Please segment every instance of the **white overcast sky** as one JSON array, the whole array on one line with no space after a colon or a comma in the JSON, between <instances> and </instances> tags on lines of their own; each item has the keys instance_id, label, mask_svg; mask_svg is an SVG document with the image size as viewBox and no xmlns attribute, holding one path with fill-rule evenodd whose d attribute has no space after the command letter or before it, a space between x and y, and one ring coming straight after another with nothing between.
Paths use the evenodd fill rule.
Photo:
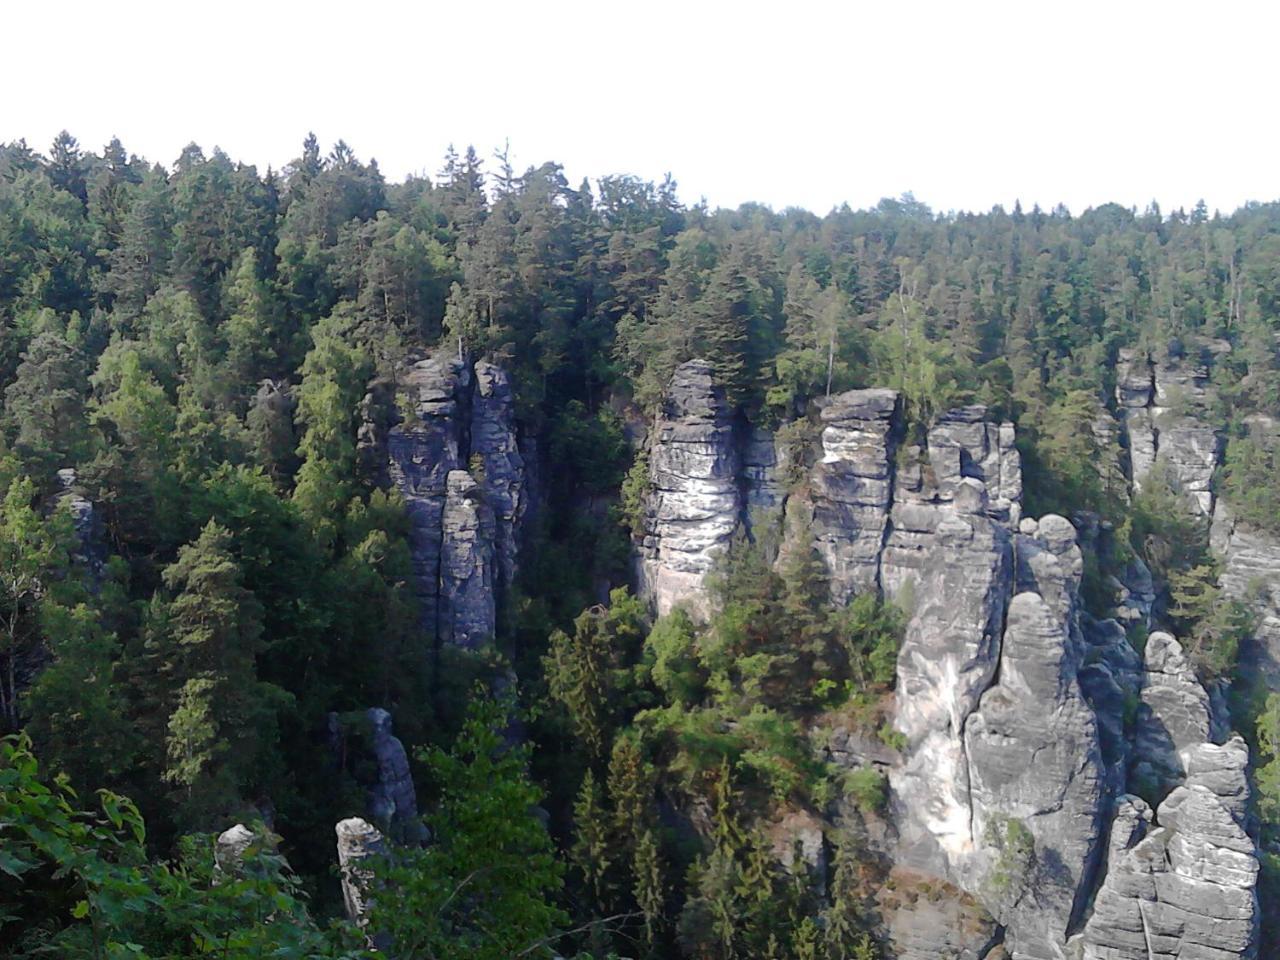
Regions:
<instances>
[{"instance_id":1,"label":"white overcast sky","mask_svg":"<svg viewBox=\"0 0 1280 960\"><path fill-rule=\"evenodd\" d=\"M508 137L517 168L553 158L573 181L609 173L677 177L682 199L730 207L749 200L824 212L843 201L859 207L908 191L940 211L1065 202L1074 212L1109 200L1141 208L1154 198L1166 211L1204 198L1213 209L1279 198L1280 4L1273 2L982 2L749 2L426 0L298 3L273 0L63 2L0 0L0 141L22 138L42 150L64 126L94 150L116 134L130 151L169 165L191 140L263 168L287 163L312 129L325 147L343 137L362 158L376 157L388 178L437 171L446 145L474 143L485 158Z\"/></svg>"}]
</instances>

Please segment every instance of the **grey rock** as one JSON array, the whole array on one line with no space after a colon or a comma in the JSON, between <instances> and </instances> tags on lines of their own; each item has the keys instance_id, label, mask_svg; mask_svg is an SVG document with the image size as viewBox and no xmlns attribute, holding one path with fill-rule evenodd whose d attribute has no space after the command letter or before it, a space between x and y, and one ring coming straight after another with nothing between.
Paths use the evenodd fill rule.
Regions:
<instances>
[{"instance_id":1,"label":"grey rock","mask_svg":"<svg viewBox=\"0 0 1280 960\"><path fill-rule=\"evenodd\" d=\"M380 832L366 821L360 818L350 818L340 821L335 827L338 859L345 911L349 920L362 927L367 925L369 917L369 888L373 873L362 863L369 857L386 853L385 840Z\"/></svg>"},{"instance_id":2,"label":"grey rock","mask_svg":"<svg viewBox=\"0 0 1280 960\"><path fill-rule=\"evenodd\" d=\"M479 649L492 640L496 629L495 584L496 550L496 521L483 488L464 470L455 470L448 473L446 493L441 519L442 542L440 559L438 625L441 642L469 649Z\"/></svg>"},{"instance_id":3,"label":"grey rock","mask_svg":"<svg viewBox=\"0 0 1280 960\"><path fill-rule=\"evenodd\" d=\"M377 762L378 778L370 792L369 813L374 820L406 842L423 842L426 838L425 827L419 818L414 785L406 751L402 743L392 732L393 724L391 714L382 708L373 707L366 712L372 733L372 749Z\"/></svg>"},{"instance_id":4,"label":"grey rock","mask_svg":"<svg viewBox=\"0 0 1280 960\"><path fill-rule=\"evenodd\" d=\"M1259 917L1256 884L1259 868L1256 846L1245 828L1244 813L1247 802L1248 748L1238 736L1224 745L1201 744L1186 751L1187 782L1168 795L1153 818L1145 804L1135 797L1122 797L1117 806L1107 873L1079 942L1083 960L1138 960L1188 958L1195 960L1227 960L1256 957L1256 934Z\"/></svg>"},{"instance_id":5,"label":"grey rock","mask_svg":"<svg viewBox=\"0 0 1280 960\"><path fill-rule=\"evenodd\" d=\"M702 582L718 557L726 548L738 526L743 506L739 489L740 457L733 435L732 417L722 390L714 384L710 363L692 359L676 369L666 401L651 434L650 479L637 573L642 593L661 616L682 603L696 616L706 617L710 607Z\"/></svg>"},{"instance_id":6,"label":"grey rock","mask_svg":"<svg viewBox=\"0 0 1280 960\"><path fill-rule=\"evenodd\" d=\"M1145 668L1135 728L1135 781L1161 791L1182 782L1186 772L1181 752L1209 740L1213 729L1213 716L1209 696L1199 681L1180 644L1169 633L1158 631L1148 638L1144 654Z\"/></svg>"},{"instance_id":7,"label":"grey rock","mask_svg":"<svg viewBox=\"0 0 1280 960\"><path fill-rule=\"evenodd\" d=\"M822 455L810 474L810 527L815 547L825 563L835 604L846 605L856 593L879 587L879 567L892 504L894 437L900 410L899 395L893 390L856 390L833 396L822 406Z\"/></svg>"},{"instance_id":8,"label":"grey rock","mask_svg":"<svg viewBox=\"0 0 1280 960\"><path fill-rule=\"evenodd\" d=\"M1186 497L1190 507L1205 517L1212 516L1214 501L1212 478L1221 458L1222 442L1220 430L1205 419L1204 412L1214 400L1209 380L1209 362L1213 353L1212 345L1199 344L1189 351L1176 344L1154 358L1129 349L1119 352L1116 395L1122 425L1128 441L1131 478L1135 489L1139 489L1157 463L1163 465L1172 484Z\"/></svg>"},{"instance_id":9,"label":"grey rock","mask_svg":"<svg viewBox=\"0 0 1280 960\"><path fill-rule=\"evenodd\" d=\"M482 471L485 497L494 514L495 528L496 584L503 590L514 581L518 566L518 550L522 523L527 509L526 482L526 466L517 437L514 397L508 374L495 364L481 360L474 364L475 393L472 402L470 433L471 459L478 461Z\"/></svg>"},{"instance_id":10,"label":"grey rock","mask_svg":"<svg viewBox=\"0 0 1280 960\"><path fill-rule=\"evenodd\" d=\"M363 409L360 445L365 460L376 461L384 446L389 464L385 479L403 495L409 520L415 591L424 625L442 641L475 648L493 639L499 609L517 573L521 534L530 502L529 467L523 451L530 446L520 438L509 375L498 365L443 353L409 364L399 382L408 409L386 413L385 387L373 384ZM467 482L467 469L477 474Z\"/></svg>"},{"instance_id":11,"label":"grey rock","mask_svg":"<svg viewBox=\"0 0 1280 960\"><path fill-rule=\"evenodd\" d=\"M895 892L880 897L879 908L885 919L893 956L899 960L982 960L993 957L993 952L1003 933L994 919L978 904L955 888L935 878L895 874Z\"/></svg>"},{"instance_id":12,"label":"grey rock","mask_svg":"<svg viewBox=\"0 0 1280 960\"><path fill-rule=\"evenodd\" d=\"M1013 577L1010 536L1005 526L983 515L960 515L949 505L911 507L914 529L905 545L896 524L884 557L882 572L886 593L908 606L911 613L898 658L895 727L909 739L906 762L890 772L893 802L902 842L902 863L946 877L974 848L968 760L963 735L964 727L996 673L1002 623Z\"/></svg>"},{"instance_id":13,"label":"grey rock","mask_svg":"<svg viewBox=\"0 0 1280 960\"><path fill-rule=\"evenodd\" d=\"M1132 744L1127 728L1132 719L1130 714L1139 702L1139 693L1143 680L1143 661L1129 642L1124 627L1114 619L1098 621L1083 616L1083 633L1088 645L1077 678L1081 691L1094 711L1098 724L1103 755L1112 788L1119 788L1125 784L1132 753Z\"/></svg>"},{"instance_id":14,"label":"grey rock","mask_svg":"<svg viewBox=\"0 0 1280 960\"><path fill-rule=\"evenodd\" d=\"M64 468L57 471L57 478L61 491L58 497L58 505L67 510L71 518L76 544L72 559L86 575L90 589L96 591L103 579L108 554L102 521L93 502L87 498L78 485L78 477L74 468Z\"/></svg>"},{"instance_id":15,"label":"grey rock","mask_svg":"<svg viewBox=\"0 0 1280 960\"><path fill-rule=\"evenodd\" d=\"M787 464L786 450L780 448L773 430L753 425L743 451L741 469L748 517L769 516L783 507L787 492L782 476Z\"/></svg>"},{"instance_id":16,"label":"grey rock","mask_svg":"<svg viewBox=\"0 0 1280 960\"><path fill-rule=\"evenodd\" d=\"M213 881L215 885L224 877L234 876L239 873L246 853L257 837L254 832L243 824L238 823L216 837L214 855L214 876Z\"/></svg>"},{"instance_id":17,"label":"grey rock","mask_svg":"<svg viewBox=\"0 0 1280 960\"><path fill-rule=\"evenodd\" d=\"M409 523L414 585L424 625L433 633L445 634L438 626L444 512L450 472L466 468L466 425L470 422L469 409L472 374L469 364L444 354L413 363L402 377L401 389L408 398L409 410L402 411L403 419L386 432L390 480L404 497Z\"/></svg>"},{"instance_id":18,"label":"grey rock","mask_svg":"<svg viewBox=\"0 0 1280 960\"><path fill-rule=\"evenodd\" d=\"M1219 583L1226 596L1247 602L1258 619L1253 635L1242 644L1240 654L1242 662L1259 673L1271 690L1280 690L1280 539L1236 521L1225 502L1216 503L1212 532L1213 547L1223 564Z\"/></svg>"}]
</instances>

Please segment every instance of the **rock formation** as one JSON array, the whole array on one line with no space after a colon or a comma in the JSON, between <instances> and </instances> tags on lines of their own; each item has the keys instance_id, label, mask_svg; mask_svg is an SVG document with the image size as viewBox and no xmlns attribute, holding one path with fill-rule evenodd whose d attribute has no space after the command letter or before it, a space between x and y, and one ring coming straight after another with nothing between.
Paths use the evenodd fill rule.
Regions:
<instances>
[{"instance_id":1,"label":"rock formation","mask_svg":"<svg viewBox=\"0 0 1280 960\"><path fill-rule=\"evenodd\" d=\"M392 485L403 495L409 520L415 591L425 627L444 642L475 648L493 638L499 607L517 571L521 533L529 499L528 470L521 447L509 377L501 367L484 360L473 361L442 353L409 364L400 378L401 410L385 385L373 384L363 404L358 448L363 472L376 482ZM375 468L385 461L385 476Z\"/></svg>"},{"instance_id":2,"label":"rock formation","mask_svg":"<svg viewBox=\"0 0 1280 960\"><path fill-rule=\"evenodd\" d=\"M735 423L704 362L682 365L650 440L652 483L640 556L641 582L660 613L680 603L706 613L705 574L753 509L786 503L788 541L807 535L827 568L835 604L872 590L900 604L909 614L898 660L893 724L906 746L900 752L843 729L826 729L817 750L842 767L878 766L890 774L890 824L880 837L895 871L916 876L916 888L953 893L907 901L895 894L881 904L896 956L961 958L1006 954L1016 960L1249 957L1256 920L1257 849L1245 829L1247 751L1239 740L1223 745L1214 705L1173 636L1155 630L1140 658L1126 631L1151 627L1157 614L1157 584L1137 559L1111 583L1117 600L1110 619L1096 620L1081 609L1084 556L1075 525L1063 517L1022 518L1022 470L1012 424L991 422L983 407L964 407L942 415L917 445L908 442L895 391L855 390L819 402L820 455L794 492L779 485L778 457L770 433ZM1213 344L1188 355L1176 345L1159 358L1122 354L1117 391L1120 415L1087 426L1100 437L1127 436L1129 471L1137 488L1159 464L1193 510L1208 515L1216 509L1211 479L1220 455L1220 437L1200 414L1212 400L1206 372ZM1263 544L1233 525L1220 505L1214 538L1227 559L1224 587L1236 596L1280 565L1280 545ZM1084 545L1094 550L1111 531L1098 517L1081 516ZM1139 788L1165 798L1155 815L1128 792ZM1124 481L1115 463L1099 465L1108 484Z\"/></svg>"},{"instance_id":3,"label":"rock formation","mask_svg":"<svg viewBox=\"0 0 1280 960\"><path fill-rule=\"evenodd\" d=\"M890 390L862 390L843 393L829 399L822 407L822 455L811 471L808 524L815 547L827 566L834 602L846 605L857 592L878 589L880 557L883 549L892 498L894 438L900 408L898 393Z\"/></svg>"},{"instance_id":4,"label":"rock formation","mask_svg":"<svg viewBox=\"0 0 1280 960\"><path fill-rule=\"evenodd\" d=\"M1008 928L1007 945L1014 957L1053 957L1060 951L1083 905L1097 862L1105 791L1103 761L1096 718L1076 682L1083 651L1074 613L1083 560L1070 522L1050 514L1036 524L1024 523L1015 546L1017 593L1009 604L999 659L998 681L986 690L964 729L975 840L986 841L990 830L1017 819L1029 832L1033 845L1028 873L1018 894L1007 896L992 891L991 864L987 865L976 888Z\"/></svg>"},{"instance_id":5,"label":"rock formation","mask_svg":"<svg viewBox=\"0 0 1280 960\"><path fill-rule=\"evenodd\" d=\"M1212 517L1214 502L1212 480L1220 459L1222 446L1220 430L1200 415L1214 400L1209 383L1209 366L1215 353L1225 346L1215 342L1194 344L1188 349L1176 341L1154 358L1131 350L1121 350L1117 366L1117 401L1129 448L1130 474L1134 488L1138 490L1157 464L1163 465L1170 483L1187 498L1191 506L1204 517Z\"/></svg>"},{"instance_id":6,"label":"rock formation","mask_svg":"<svg viewBox=\"0 0 1280 960\"><path fill-rule=\"evenodd\" d=\"M425 828L419 818L415 791L406 751L402 743L392 732L392 717L386 710L377 707L368 709L367 715L372 734L372 751L377 761L378 777L370 792L369 813L376 821L385 825L406 842L420 842L425 840Z\"/></svg>"},{"instance_id":7,"label":"rock formation","mask_svg":"<svg viewBox=\"0 0 1280 960\"><path fill-rule=\"evenodd\" d=\"M649 464L651 487L645 508L645 519L637 573L642 590L661 616L682 602L696 615L705 616L709 608L703 582L717 555L726 549L742 517L743 502L738 480L741 460L734 439L732 417L722 390L713 383L711 363L694 359L678 367L652 435Z\"/></svg>"},{"instance_id":8,"label":"rock formation","mask_svg":"<svg viewBox=\"0 0 1280 960\"><path fill-rule=\"evenodd\" d=\"M96 589L101 583L107 558L103 526L94 503L87 498L79 487L75 468L65 468L57 471L57 478L61 491L58 497L58 504L69 512L76 539L76 548L72 558L84 572L91 588Z\"/></svg>"},{"instance_id":9,"label":"rock formation","mask_svg":"<svg viewBox=\"0 0 1280 960\"><path fill-rule=\"evenodd\" d=\"M369 885L372 875L361 863L368 858L385 852L385 841L377 829L361 818L348 818L336 824L337 854L342 887L345 912L349 920L362 927L367 926L369 915Z\"/></svg>"},{"instance_id":10,"label":"rock formation","mask_svg":"<svg viewBox=\"0 0 1280 960\"><path fill-rule=\"evenodd\" d=\"M1223 563L1219 586L1228 597L1247 602L1258 618L1252 638L1241 646L1240 656L1243 663L1257 670L1271 690L1280 690L1280 539L1235 520L1226 504L1220 500L1215 508L1211 539L1214 550Z\"/></svg>"},{"instance_id":11,"label":"rock formation","mask_svg":"<svg viewBox=\"0 0 1280 960\"><path fill-rule=\"evenodd\" d=\"M1145 667L1135 725L1134 746L1135 763L1133 772L1134 784L1161 791L1168 786L1181 782L1185 775L1182 752L1188 748L1210 740L1213 728L1213 716L1209 695L1199 681L1180 644L1167 632L1155 632L1148 638L1144 653Z\"/></svg>"},{"instance_id":12,"label":"rock formation","mask_svg":"<svg viewBox=\"0 0 1280 960\"><path fill-rule=\"evenodd\" d=\"M1245 826L1248 749L1238 737L1223 745L1202 744L1186 751L1187 780L1161 803L1153 816L1150 806L1134 795L1119 798L1112 824L1108 871L1080 940L1083 960L1172 960L1229 960L1254 957L1258 911L1255 883L1259 869L1256 848Z\"/></svg>"}]
</instances>

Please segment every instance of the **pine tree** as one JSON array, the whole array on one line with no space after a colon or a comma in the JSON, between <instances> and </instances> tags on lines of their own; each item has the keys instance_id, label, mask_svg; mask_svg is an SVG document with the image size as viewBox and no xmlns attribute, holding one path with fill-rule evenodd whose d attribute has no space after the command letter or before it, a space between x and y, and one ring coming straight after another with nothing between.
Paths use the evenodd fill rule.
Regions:
<instances>
[{"instance_id":1,"label":"pine tree","mask_svg":"<svg viewBox=\"0 0 1280 960\"><path fill-rule=\"evenodd\" d=\"M603 794L592 771L587 769L574 806L574 839L571 851L572 860L582 876L585 888L598 914L606 912L611 902L610 868L613 864L607 814L604 808Z\"/></svg>"},{"instance_id":2,"label":"pine tree","mask_svg":"<svg viewBox=\"0 0 1280 960\"><path fill-rule=\"evenodd\" d=\"M241 569L231 553L231 533L210 520L196 541L180 549L177 560L163 570L163 582L173 596L166 606L160 656L176 689L169 699L164 779L179 788L186 821L206 824L210 815L229 812L246 789L269 779L276 746L275 712L281 704L282 692L257 680L255 659L262 649L261 611L257 599L243 586Z\"/></svg>"}]
</instances>

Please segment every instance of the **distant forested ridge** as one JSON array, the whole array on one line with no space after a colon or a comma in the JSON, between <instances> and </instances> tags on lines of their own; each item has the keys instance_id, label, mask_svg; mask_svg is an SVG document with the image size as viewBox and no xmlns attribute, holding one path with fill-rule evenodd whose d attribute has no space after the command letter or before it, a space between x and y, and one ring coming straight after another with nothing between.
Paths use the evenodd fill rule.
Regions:
<instances>
[{"instance_id":1,"label":"distant forested ridge","mask_svg":"<svg viewBox=\"0 0 1280 960\"><path fill-rule=\"evenodd\" d=\"M921 877L894 859L891 773L913 747L892 719L905 696L894 665L920 600L873 586L832 602L830 559L812 548L814 515L730 523L700 609L657 610L637 579L637 556L653 546L661 442L684 429L777 439L776 504L811 503L836 398L867 387L894 390L884 475L936 482L926 457L939 423L1012 423L1004 456L1019 456L1021 516L1062 515L1080 532L1079 617L1119 624L1140 673L1148 635L1176 635L1189 697L1249 743L1249 828L1262 864L1262 950L1274 949L1280 857L1280 697L1247 651L1264 629L1272 545L1280 539L1280 202L1232 211L1099 208L937 213L908 194L865 210L713 210L679 201L676 184L615 175L571 185L556 162L516 172L504 154L447 153L437 175L392 183L341 140L326 154L312 135L285 169L263 171L192 144L167 168L132 155L117 139L93 154L64 132L43 155L21 141L0 145L0 689L0 955L360 957L372 942L394 957L626 956L849 958L912 956L898 918L929 909L930 923L994 944L1030 907L1018 895L1036 850L1021 819L990 824L988 885L976 895L955 878ZM333 824L404 807L405 789L424 813L411 829L387 814L363 929L344 921ZM1170 436L1193 421L1212 437L1202 477L1155 449L1137 485L1138 430L1126 402ZM239 822L256 832L245 864L216 866L210 837ZM1125 737L1160 707L1127 687L1114 704ZM413 763L395 770L370 709L385 708ZM1175 785L1155 774L1126 788L1156 809ZM1125 621L1137 592L1134 570L1146 571L1147 606ZM435 476L419 451L458 460ZM672 380L694 384L677 411Z\"/></svg>"}]
</instances>

